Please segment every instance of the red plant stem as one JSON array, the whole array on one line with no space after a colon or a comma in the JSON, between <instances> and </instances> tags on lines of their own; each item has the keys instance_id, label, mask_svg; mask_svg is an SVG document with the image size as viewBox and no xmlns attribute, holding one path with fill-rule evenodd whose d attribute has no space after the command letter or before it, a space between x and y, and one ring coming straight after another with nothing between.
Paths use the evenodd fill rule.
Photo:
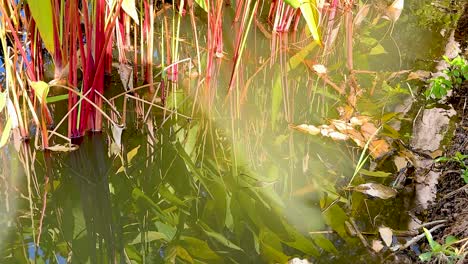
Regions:
<instances>
[{"instance_id":1,"label":"red plant stem","mask_svg":"<svg viewBox=\"0 0 468 264\"><path fill-rule=\"evenodd\" d=\"M345 14L346 32L346 36L347 56L347 66L349 71L353 71L353 18L351 10L352 7L351 3L349 6L345 8Z\"/></svg>"}]
</instances>

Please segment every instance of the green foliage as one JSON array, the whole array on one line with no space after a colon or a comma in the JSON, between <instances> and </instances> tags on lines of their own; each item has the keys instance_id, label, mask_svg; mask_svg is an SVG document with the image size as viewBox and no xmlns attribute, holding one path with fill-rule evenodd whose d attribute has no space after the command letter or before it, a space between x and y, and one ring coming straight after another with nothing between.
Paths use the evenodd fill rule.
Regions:
<instances>
[{"instance_id":1,"label":"green foliage","mask_svg":"<svg viewBox=\"0 0 468 264\"><path fill-rule=\"evenodd\" d=\"M461 176L466 184L468 184L468 167L464 161L468 159L468 155L465 155L459 152L457 152L454 157L440 157L435 160L437 162L454 162L458 163L458 164L461 169Z\"/></svg>"},{"instance_id":2,"label":"green foliage","mask_svg":"<svg viewBox=\"0 0 468 264\"><path fill-rule=\"evenodd\" d=\"M410 1L409 3L410 13L414 15L418 18L418 25L424 28L428 28L439 29L443 28L452 27L463 9L461 5L464 1L441 0L437 1L435 5L433 1L427 0L422 1Z\"/></svg>"},{"instance_id":3,"label":"green foliage","mask_svg":"<svg viewBox=\"0 0 468 264\"><path fill-rule=\"evenodd\" d=\"M431 98L440 99L447 95L448 91L453 89L453 88L462 84L466 80L468 80L468 62L459 56L451 60L444 55L444 59L449 64L449 68L443 71L444 74L446 74L447 78L443 76L439 76L430 80L430 89L425 90L425 95L427 99Z\"/></svg>"},{"instance_id":4,"label":"green foliage","mask_svg":"<svg viewBox=\"0 0 468 264\"><path fill-rule=\"evenodd\" d=\"M424 254L419 255L419 259L424 262L430 260L434 257L445 259L447 263L453 263L460 259L461 259L465 256L456 248L452 246L459 241L453 236L447 236L444 244L440 244L434 240L430 232L425 228L423 229L430 247L431 251L423 253Z\"/></svg>"}]
</instances>

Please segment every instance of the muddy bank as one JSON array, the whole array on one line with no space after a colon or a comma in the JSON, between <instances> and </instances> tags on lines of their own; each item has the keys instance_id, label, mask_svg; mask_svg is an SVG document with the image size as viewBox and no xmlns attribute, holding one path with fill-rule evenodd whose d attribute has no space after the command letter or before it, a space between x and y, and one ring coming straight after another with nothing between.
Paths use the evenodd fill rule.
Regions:
<instances>
[{"instance_id":1,"label":"muddy bank","mask_svg":"<svg viewBox=\"0 0 468 264\"><path fill-rule=\"evenodd\" d=\"M445 239L450 236L454 236L460 240L468 238L468 186L462 178L462 172L460 164L454 161L437 163L432 167L429 173L434 173L440 175L437 181L435 200L429 203L428 208L416 207L413 212L419 220L426 222L433 222L439 220L447 221L439 228L431 232L434 239L441 244L444 244ZM443 156L449 158L454 157L459 153L466 155L468 154L468 81L466 81L460 86L455 88L452 95L448 100L447 104L451 104L457 113L458 119L456 120L455 131L451 143L447 146ZM461 46L465 58L467 57L468 23L468 3L466 3L464 13L459 20L455 35L455 39ZM423 238L419 243L417 249L408 250L407 253L411 258L413 262L418 262L422 263L417 256L420 252L425 252L430 251L430 246L427 239ZM457 261L459 262L449 262L445 257L439 258L433 257L430 263L468 263L466 256L467 250L467 246L466 241L461 243L455 244L455 248L461 249L460 255L465 255L465 258ZM468 161L465 158L465 165Z\"/></svg>"}]
</instances>

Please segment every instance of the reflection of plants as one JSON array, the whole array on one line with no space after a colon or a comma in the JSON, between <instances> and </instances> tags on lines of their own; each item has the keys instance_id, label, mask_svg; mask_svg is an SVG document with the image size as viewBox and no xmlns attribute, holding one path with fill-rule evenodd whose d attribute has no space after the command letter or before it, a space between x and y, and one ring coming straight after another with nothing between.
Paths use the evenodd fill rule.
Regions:
<instances>
[{"instance_id":1,"label":"reflection of plants","mask_svg":"<svg viewBox=\"0 0 468 264\"><path fill-rule=\"evenodd\" d=\"M447 263L453 263L457 260L463 259L465 255L462 251L452 245L461 242L453 236L447 236L444 244L440 244L434 240L430 232L424 227L424 231L430 247L431 251L423 253L419 256L420 260L424 261L428 261L434 257L438 258L438 259Z\"/></svg>"},{"instance_id":2,"label":"reflection of plants","mask_svg":"<svg viewBox=\"0 0 468 264\"><path fill-rule=\"evenodd\" d=\"M451 60L444 55L444 60L449 64L449 68L443 71L447 77L439 76L430 80L430 89L426 90L425 93L426 98L431 98L440 99L447 95L447 92L457 86L461 85L464 80L468 80L468 63L464 59L459 56Z\"/></svg>"},{"instance_id":3,"label":"reflection of plants","mask_svg":"<svg viewBox=\"0 0 468 264\"><path fill-rule=\"evenodd\" d=\"M461 169L461 177L463 178L464 182L468 184L468 167L465 163L465 159L466 161L468 159L468 155L465 155L459 152L458 152L452 157L441 157L436 159L436 162L448 162L452 161L457 163Z\"/></svg>"}]
</instances>

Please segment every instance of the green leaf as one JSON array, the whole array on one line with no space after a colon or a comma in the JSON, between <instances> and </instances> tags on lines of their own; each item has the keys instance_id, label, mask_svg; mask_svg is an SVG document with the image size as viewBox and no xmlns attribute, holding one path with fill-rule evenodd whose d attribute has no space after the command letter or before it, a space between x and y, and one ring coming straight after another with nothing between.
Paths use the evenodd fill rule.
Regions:
<instances>
[{"instance_id":1,"label":"green leaf","mask_svg":"<svg viewBox=\"0 0 468 264\"><path fill-rule=\"evenodd\" d=\"M281 103L282 103L283 95L281 80L281 77L278 75L274 82L272 94L272 106L271 115L272 129L274 129L275 128L280 109Z\"/></svg>"},{"instance_id":2,"label":"green leaf","mask_svg":"<svg viewBox=\"0 0 468 264\"><path fill-rule=\"evenodd\" d=\"M28 4L31 14L35 21L40 34L45 46L49 53L53 55L55 52L54 47L54 34L53 19L54 15L53 14L52 5L50 0L27 0Z\"/></svg>"},{"instance_id":3,"label":"green leaf","mask_svg":"<svg viewBox=\"0 0 468 264\"><path fill-rule=\"evenodd\" d=\"M38 82L31 81L30 84L35 93L36 96L41 104L44 102L46 102L46 98L48 94L49 90L49 84L46 83L42 81L36 81Z\"/></svg>"},{"instance_id":4,"label":"green leaf","mask_svg":"<svg viewBox=\"0 0 468 264\"><path fill-rule=\"evenodd\" d=\"M183 236L182 236L180 242L181 246L185 248L191 255L201 259L217 261L221 258L211 249L207 243L207 242L201 240L193 237ZM218 263L220 262L216 262L214 263Z\"/></svg>"},{"instance_id":5,"label":"green leaf","mask_svg":"<svg viewBox=\"0 0 468 264\"><path fill-rule=\"evenodd\" d=\"M168 225L159 221L158 220L155 224L157 228L158 232L162 233L163 234L167 237L168 241L171 241L175 237L177 230L174 226Z\"/></svg>"},{"instance_id":6,"label":"green leaf","mask_svg":"<svg viewBox=\"0 0 468 264\"><path fill-rule=\"evenodd\" d=\"M358 172L361 173L361 174L366 176L379 177L387 177L391 175L392 174L387 172L381 171L371 171L364 169L362 169Z\"/></svg>"},{"instance_id":7,"label":"green leaf","mask_svg":"<svg viewBox=\"0 0 468 264\"><path fill-rule=\"evenodd\" d=\"M439 245L436 241L434 241L432 236L430 232L425 228L423 228L425 234L429 244L432 250L434 251L440 247L440 243Z\"/></svg>"},{"instance_id":8,"label":"green leaf","mask_svg":"<svg viewBox=\"0 0 468 264\"><path fill-rule=\"evenodd\" d=\"M370 53L368 54L371 55L378 55L387 53L384 48L381 44L379 44L377 45L371 49Z\"/></svg>"},{"instance_id":9,"label":"green leaf","mask_svg":"<svg viewBox=\"0 0 468 264\"><path fill-rule=\"evenodd\" d=\"M124 11L134 20L137 25L139 25L139 21L137 11L136 12L135 0L123 0L121 6Z\"/></svg>"},{"instance_id":10,"label":"green leaf","mask_svg":"<svg viewBox=\"0 0 468 264\"><path fill-rule=\"evenodd\" d=\"M419 255L419 259L424 262L427 261L429 261L432 257L432 252L427 252Z\"/></svg>"},{"instance_id":11,"label":"green leaf","mask_svg":"<svg viewBox=\"0 0 468 264\"><path fill-rule=\"evenodd\" d=\"M214 231L205 224L203 222L199 222L199 224L203 231L210 237L221 243L223 245L232 249L243 251L241 248L229 240L221 234Z\"/></svg>"},{"instance_id":12,"label":"green leaf","mask_svg":"<svg viewBox=\"0 0 468 264\"><path fill-rule=\"evenodd\" d=\"M46 102L49 103L54 103L60 101L67 100L68 98L68 94L62 94L64 95L60 95L48 97L47 98Z\"/></svg>"},{"instance_id":13,"label":"green leaf","mask_svg":"<svg viewBox=\"0 0 468 264\"><path fill-rule=\"evenodd\" d=\"M445 240L445 245L450 245L455 243L459 241L458 240L455 236L450 235L446 237Z\"/></svg>"},{"instance_id":14,"label":"green leaf","mask_svg":"<svg viewBox=\"0 0 468 264\"><path fill-rule=\"evenodd\" d=\"M205 2L209 0L196 0L195 1L204 11L208 13L208 8L207 3L208 2Z\"/></svg>"},{"instance_id":15,"label":"green leaf","mask_svg":"<svg viewBox=\"0 0 468 264\"><path fill-rule=\"evenodd\" d=\"M302 15L306 21L309 29L312 35L312 36L317 43L321 43L318 27L318 16L314 14L314 10L317 10L317 7L311 3L307 1L301 0L300 3L300 8Z\"/></svg>"},{"instance_id":16,"label":"green leaf","mask_svg":"<svg viewBox=\"0 0 468 264\"><path fill-rule=\"evenodd\" d=\"M313 234L312 237L315 244L322 249L330 253L334 254L338 254L338 252L336 248L332 242L323 235L321 234Z\"/></svg>"},{"instance_id":17,"label":"green leaf","mask_svg":"<svg viewBox=\"0 0 468 264\"><path fill-rule=\"evenodd\" d=\"M161 186L158 193L165 199L171 203L183 208L186 209L186 204L174 194L167 188L165 186Z\"/></svg>"},{"instance_id":18,"label":"green leaf","mask_svg":"<svg viewBox=\"0 0 468 264\"><path fill-rule=\"evenodd\" d=\"M145 235L145 242L151 242L159 240L162 240L169 241L167 236L164 234L159 232L153 231L147 231ZM130 241L129 245L139 244L142 243L141 233L139 233L137 237L131 242Z\"/></svg>"},{"instance_id":19,"label":"green leaf","mask_svg":"<svg viewBox=\"0 0 468 264\"><path fill-rule=\"evenodd\" d=\"M302 48L302 49L288 60L288 72L294 69L299 65L304 62L304 61L309 54L318 46L317 43L313 42Z\"/></svg>"},{"instance_id":20,"label":"green leaf","mask_svg":"<svg viewBox=\"0 0 468 264\"><path fill-rule=\"evenodd\" d=\"M12 125L12 122L10 118L8 118L8 119L1 135L0 140L0 148L1 148L7 144L10 134Z\"/></svg>"}]
</instances>

